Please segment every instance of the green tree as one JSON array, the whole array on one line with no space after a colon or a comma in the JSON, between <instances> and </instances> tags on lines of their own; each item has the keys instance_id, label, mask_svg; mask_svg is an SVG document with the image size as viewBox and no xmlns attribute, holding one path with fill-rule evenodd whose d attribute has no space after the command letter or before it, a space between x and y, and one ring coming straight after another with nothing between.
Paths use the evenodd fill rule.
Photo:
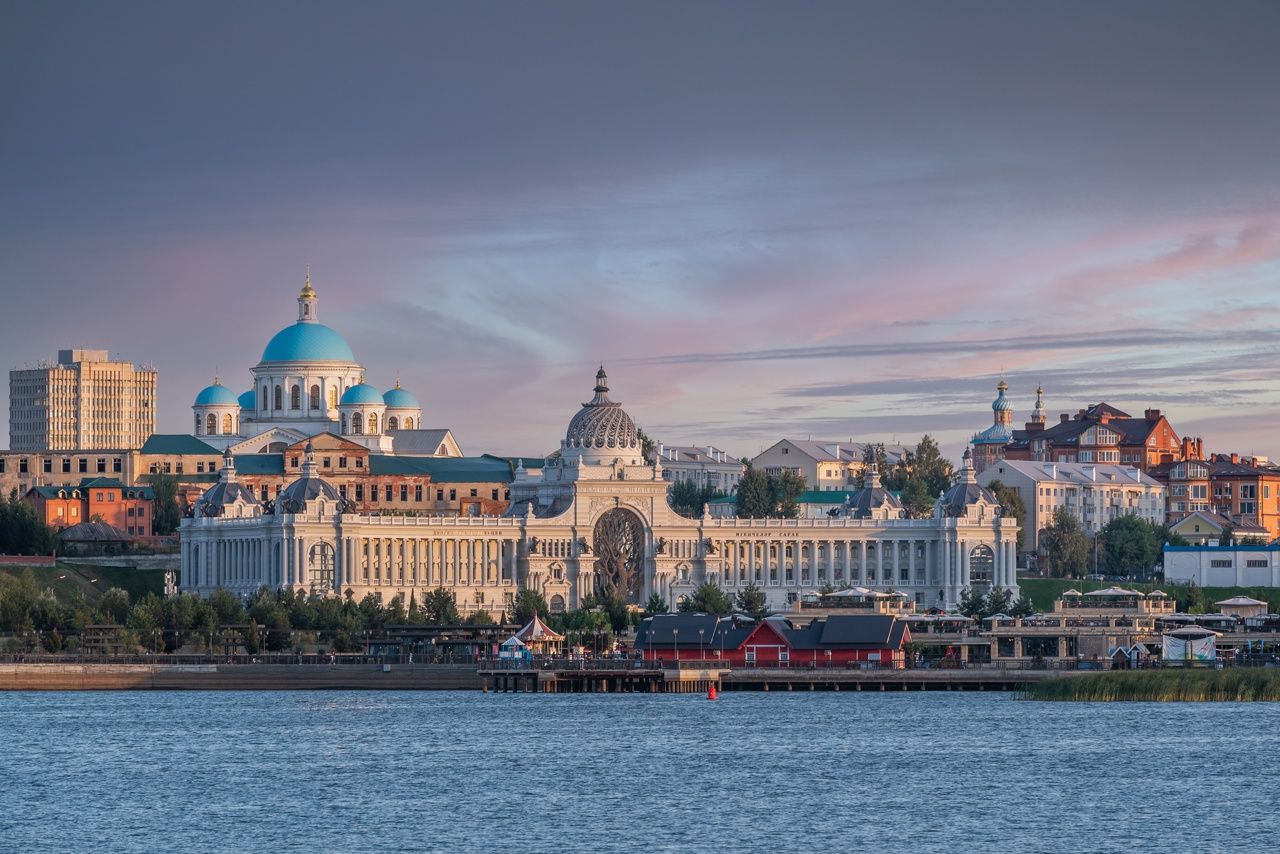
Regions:
<instances>
[{"instance_id":1,"label":"green tree","mask_svg":"<svg viewBox=\"0 0 1280 854\"><path fill-rule=\"evenodd\" d=\"M906 511L908 518L917 519L928 518L932 515L936 494L931 494L925 481L915 478L909 478L898 496Z\"/></svg>"},{"instance_id":2,"label":"green tree","mask_svg":"<svg viewBox=\"0 0 1280 854\"><path fill-rule=\"evenodd\" d=\"M983 594L973 588L966 588L962 592L957 605L959 611L966 616L975 619L982 619L985 615L986 600Z\"/></svg>"},{"instance_id":3,"label":"green tree","mask_svg":"<svg viewBox=\"0 0 1280 854\"><path fill-rule=\"evenodd\" d=\"M761 470L749 466L740 480L736 496L736 515L741 518L763 518L771 515L773 504L772 495L768 476Z\"/></svg>"},{"instance_id":4,"label":"green tree","mask_svg":"<svg viewBox=\"0 0 1280 854\"><path fill-rule=\"evenodd\" d=\"M739 591L735 600L735 605L737 610L748 615L754 619L759 620L769 615L771 611L768 606L765 591L754 583L750 583Z\"/></svg>"},{"instance_id":5,"label":"green tree","mask_svg":"<svg viewBox=\"0 0 1280 854\"><path fill-rule=\"evenodd\" d=\"M121 588L110 588L103 594L98 604L98 611L104 623L119 625L124 625L128 617L130 605L129 594Z\"/></svg>"},{"instance_id":6,"label":"green tree","mask_svg":"<svg viewBox=\"0 0 1280 854\"><path fill-rule=\"evenodd\" d=\"M255 620L250 620L248 627L243 634L243 643L246 653L250 655L256 655L261 651L260 628Z\"/></svg>"},{"instance_id":7,"label":"green tree","mask_svg":"<svg viewBox=\"0 0 1280 854\"><path fill-rule=\"evenodd\" d=\"M154 495L153 518L153 531L158 536L168 536L178 529L182 514L178 496L178 479L174 474L160 473L151 476L151 487Z\"/></svg>"},{"instance_id":8,"label":"green tree","mask_svg":"<svg viewBox=\"0 0 1280 854\"><path fill-rule=\"evenodd\" d=\"M1129 576L1134 569L1147 570L1153 567L1161 557L1162 545L1159 527L1132 514L1128 514L1111 519L1101 530L1102 555L1107 572Z\"/></svg>"},{"instance_id":9,"label":"green tree","mask_svg":"<svg viewBox=\"0 0 1280 854\"><path fill-rule=\"evenodd\" d=\"M1090 541L1081 524L1065 507L1058 507L1055 511L1053 520L1043 531L1040 538L1041 548L1048 562L1050 574L1059 577L1081 577L1087 571L1090 549Z\"/></svg>"},{"instance_id":10,"label":"green tree","mask_svg":"<svg viewBox=\"0 0 1280 854\"><path fill-rule=\"evenodd\" d=\"M806 481L803 475L792 471L785 471L778 475L770 477L770 490L774 509L773 514L781 518L796 518L799 514L799 508L797 500L806 490Z\"/></svg>"},{"instance_id":11,"label":"green tree","mask_svg":"<svg viewBox=\"0 0 1280 854\"><path fill-rule=\"evenodd\" d=\"M1023 618L1031 616L1037 612L1030 598L1024 594L1011 604L1006 611L1010 616Z\"/></svg>"},{"instance_id":12,"label":"green tree","mask_svg":"<svg viewBox=\"0 0 1280 854\"><path fill-rule=\"evenodd\" d=\"M485 626L494 625L497 623L487 610L479 609L469 615L466 621L466 625L477 626Z\"/></svg>"},{"instance_id":13,"label":"green tree","mask_svg":"<svg viewBox=\"0 0 1280 854\"><path fill-rule=\"evenodd\" d=\"M693 595L681 600L679 604L679 611L689 613L703 613L721 616L729 614L733 611L734 602L732 597L716 584L711 582L706 582L697 588Z\"/></svg>"},{"instance_id":14,"label":"green tree","mask_svg":"<svg viewBox=\"0 0 1280 854\"><path fill-rule=\"evenodd\" d=\"M1015 519L1018 525L1017 544L1018 551L1023 551L1025 540L1025 528L1026 511L1025 504L1020 493L1016 488L1004 484L998 480L993 480L987 487L1001 505L1003 516Z\"/></svg>"},{"instance_id":15,"label":"green tree","mask_svg":"<svg viewBox=\"0 0 1280 854\"><path fill-rule=\"evenodd\" d=\"M549 616L549 607L544 596L537 591L530 589L524 589L519 592L514 600L513 613L516 622L525 625L537 616L545 621Z\"/></svg>"},{"instance_id":16,"label":"green tree","mask_svg":"<svg viewBox=\"0 0 1280 854\"><path fill-rule=\"evenodd\" d=\"M645 616L667 613L669 609L667 601L659 593L654 592L647 601L644 607L644 612Z\"/></svg>"},{"instance_id":17,"label":"green tree","mask_svg":"<svg viewBox=\"0 0 1280 854\"><path fill-rule=\"evenodd\" d=\"M32 504L16 496L16 489L7 500L0 501L0 554L21 555L47 555L53 552L57 543L55 531L45 523Z\"/></svg>"},{"instance_id":18,"label":"green tree","mask_svg":"<svg viewBox=\"0 0 1280 854\"><path fill-rule=\"evenodd\" d=\"M668 492L668 502L672 509L684 516L691 518L697 518L701 516L705 505L716 499L723 497L723 493L711 485L700 486L689 480L683 480L673 483Z\"/></svg>"},{"instance_id":19,"label":"green tree","mask_svg":"<svg viewBox=\"0 0 1280 854\"><path fill-rule=\"evenodd\" d=\"M864 448L862 459L862 470L856 478L856 488L861 489L866 487L871 467L874 465L881 478L882 486L887 489L896 490L901 488L902 483L898 481L896 473L892 472L888 462L887 451L882 443L868 443Z\"/></svg>"},{"instance_id":20,"label":"green tree","mask_svg":"<svg viewBox=\"0 0 1280 854\"><path fill-rule=\"evenodd\" d=\"M648 462L652 464L656 457L656 450L657 444L655 440L648 436L642 428L637 428L637 436L641 445L642 456Z\"/></svg>"},{"instance_id":21,"label":"green tree","mask_svg":"<svg viewBox=\"0 0 1280 854\"><path fill-rule=\"evenodd\" d=\"M439 588L424 595L422 608L423 618L428 625L456 625L462 622L461 617L456 605L456 597L454 593L443 588Z\"/></svg>"}]
</instances>

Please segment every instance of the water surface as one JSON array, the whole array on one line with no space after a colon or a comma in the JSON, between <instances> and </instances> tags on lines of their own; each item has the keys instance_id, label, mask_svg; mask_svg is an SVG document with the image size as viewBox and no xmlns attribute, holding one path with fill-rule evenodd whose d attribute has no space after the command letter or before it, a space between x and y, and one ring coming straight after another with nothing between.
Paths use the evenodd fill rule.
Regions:
<instances>
[{"instance_id":1,"label":"water surface","mask_svg":"<svg viewBox=\"0 0 1280 854\"><path fill-rule=\"evenodd\" d=\"M488 695L466 692L88 692L84 693L0 693L0 851L562 851L817 850L1085 852L1275 850L1279 802L1274 775L1280 704L1037 703L995 693L730 693L713 703L697 695Z\"/></svg>"}]
</instances>

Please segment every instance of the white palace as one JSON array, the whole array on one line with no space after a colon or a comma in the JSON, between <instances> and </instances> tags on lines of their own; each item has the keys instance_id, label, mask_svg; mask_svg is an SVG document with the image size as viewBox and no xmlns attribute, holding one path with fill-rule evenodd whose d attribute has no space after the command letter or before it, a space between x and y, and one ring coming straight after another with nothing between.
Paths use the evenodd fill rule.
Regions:
<instances>
[{"instance_id":1,"label":"white palace","mask_svg":"<svg viewBox=\"0 0 1280 854\"><path fill-rule=\"evenodd\" d=\"M765 590L772 608L783 609L827 584L906 592L921 607L954 607L965 588L997 585L1015 592L1016 521L1002 517L996 499L977 483L968 453L952 487L938 498L931 518L907 519L897 498L882 488L875 471L840 516L815 519L755 519L687 518L670 509L661 459L645 461L634 421L610 396L604 369L599 370L592 399L571 417L559 451L540 468L516 468L509 507L502 516L423 517L357 514L331 483L319 476L314 458L307 452L298 477L271 502L261 503L238 481L231 453L226 453L219 482L205 493L181 527L182 588L206 595L219 587L246 595L264 585L350 598L409 596L442 587L453 592L463 614L485 609L495 614L510 608L518 589L537 589L557 611L576 607L587 595L616 593L640 605L655 591L673 606L703 582L715 582L732 593L753 582ZM305 364L282 364L265 357L258 369L254 418L279 430L295 401L274 396L319 392L318 404L332 417L334 391L357 379L354 363L331 378L311 377ZM360 409L343 391L335 414L348 416L343 435L354 435L350 419ZM308 333L314 318L314 296L303 292L299 322Z\"/></svg>"}]
</instances>

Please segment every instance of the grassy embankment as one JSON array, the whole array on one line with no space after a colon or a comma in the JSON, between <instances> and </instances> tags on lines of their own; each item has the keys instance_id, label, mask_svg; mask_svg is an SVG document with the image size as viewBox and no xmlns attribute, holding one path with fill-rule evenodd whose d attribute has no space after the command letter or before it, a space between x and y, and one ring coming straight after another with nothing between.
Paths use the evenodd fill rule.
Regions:
<instances>
[{"instance_id":1,"label":"grassy embankment","mask_svg":"<svg viewBox=\"0 0 1280 854\"><path fill-rule=\"evenodd\" d=\"M1021 694L1021 698L1036 700L1112 701L1280 701L1280 670L1259 668L1231 668L1222 670L1203 668L1100 672L1029 684Z\"/></svg>"},{"instance_id":2,"label":"grassy embankment","mask_svg":"<svg viewBox=\"0 0 1280 854\"><path fill-rule=\"evenodd\" d=\"M1041 612L1050 611L1054 603L1068 588L1085 592L1115 586L1147 592L1157 589L1161 590L1178 600L1178 609L1185 612L1196 603L1191 587L1178 584L1123 582L1104 582L1051 578L1020 578L1018 582L1023 595L1030 597L1036 609ZM1280 588L1244 587L1205 587L1195 589L1206 612L1214 612L1218 610L1213 603L1239 595L1247 596L1269 603L1269 611L1280 614Z\"/></svg>"},{"instance_id":3,"label":"grassy embankment","mask_svg":"<svg viewBox=\"0 0 1280 854\"><path fill-rule=\"evenodd\" d=\"M53 567L0 567L0 585L4 585L7 576L17 578L29 572L42 588L51 588L60 599L82 592L89 604L96 604L104 592L113 587L124 589L129 595L131 601L136 601L150 592L163 597L164 585L164 570L140 570L128 567L73 565L60 562Z\"/></svg>"}]
</instances>

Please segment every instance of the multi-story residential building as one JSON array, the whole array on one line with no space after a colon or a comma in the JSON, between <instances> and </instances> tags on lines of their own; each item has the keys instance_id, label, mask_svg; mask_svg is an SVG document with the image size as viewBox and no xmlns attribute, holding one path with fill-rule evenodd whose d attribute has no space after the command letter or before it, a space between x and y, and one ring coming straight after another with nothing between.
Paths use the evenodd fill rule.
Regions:
<instances>
[{"instance_id":1,"label":"multi-story residential building","mask_svg":"<svg viewBox=\"0 0 1280 854\"><path fill-rule=\"evenodd\" d=\"M15 492L21 496L34 486L47 486L75 485L87 477L104 475L118 478L127 483L133 483L131 464L135 452L123 449L34 452L30 451L0 451L0 493L7 496Z\"/></svg>"},{"instance_id":2,"label":"multi-story residential building","mask_svg":"<svg viewBox=\"0 0 1280 854\"><path fill-rule=\"evenodd\" d=\"M10 447L19 451L132 449L140 447L155 430L157 373L154 368L110 359L107 350L59 350L56 363L43 363L34 368L15 369L10 372Z\"/></svg>"},{"instance_id":3,"label":"multi-story residential building","mask_svg":"<svg viewBox=\"0 0 1280 854\"><path fill-rule=\"evenodd\" d=\"M1025 547L1030 550L1038 549L1040 532L1051 523L1058 507L1064 508L1081 522L1090 535L1096 535L1109 521L1130 513L1155 524L1162 524L1165 520L1166 493L1163 484L1132 466L1022 461L1005 459L988 468L977 479L985 487L996 481L1018 490L1026 509L1024 525L1026 532Z\"/></svg>"},{"instance_id":4,"label":"multi-story residential building","mask_svg":"<svg viewBox=\"0 0 1280 854\"><path fill-rule=\"evenodd\" d=\"M1211 463L1197 457L1153 467L1148 472L1152 477L1165 483L1167 487L1167 521L1172 524L1192 513L1211 511Z\"/></svg>"},{"instance_id":5,"label":"multi-story residential building","mask_svg":"<svg viewBox=\"0 0 1280 854\"><path fill-rule=\"evenodd\" d=\"M1268 539L1280 536L1280 468L1258 457L1245 457L1233 454L1215 454L1210 461L1210 476L1212 510L1230 521L1236 527L1249 523L1265 530Z\"/></svg>"},{"instance_id":6,"label":"multi-story residential building","mask_svg":"<svg viewBox=\"0 0 1280 854\"><path fill-rule=\"evenodd\" d=\"M1184 444L1160 409L1147 409L1140 419L1105 403L1100 403L1079 411L1073 416L1063 413L1058 424L1049 426L1035 421L1028 422L1023 430L1014 431L1012 441L1004 448L1003 459L1045 462L1130 465L1145 472L1153 467L1184 458Z\"/></svg>"},{"instance_id":7,"label":"multi-story residential building","mask_svg":"<svg viewBox=\"0 0 1280 854\"><path fill-rule=\"evenodd\" d=\"M774 475L789 471L802 475L810 489L825 491L843 491L857 486L861 481L864 468L864 457L869 443L857 443L850 441L846 443L783 439L771 446L751 460L751 466ZM889 465L896 465L911 449L904 445L884 445Z\"/></svg>"},{"instance_id":8,"label":"multi-story residential building","mask_svg":"<svg viewBox=\"0 0 1280 854\"><path fill-rule=\"evenodd\" d=\"M86 478L74 486L36 486L29 490L23 498L33 505L47 525L61 529L92 520L102 521L131 536L146 537L153 534L154 494L148 487L127 486L116 478Z\"/></svg>"},{"instance_id":9,"label":"multi-story residential building","mask_svg":"<svg viewBox=\"0 0 1280 854\"><path fill-rule=\"evenodd\" d=\"M746 468L741 460L713 446L676 446L659 443L655 449L656 459L660 464L664 479L672 483L691 482L700 487L711 487L727 495L733 494Z\"/></svg>"}]
</instances>

